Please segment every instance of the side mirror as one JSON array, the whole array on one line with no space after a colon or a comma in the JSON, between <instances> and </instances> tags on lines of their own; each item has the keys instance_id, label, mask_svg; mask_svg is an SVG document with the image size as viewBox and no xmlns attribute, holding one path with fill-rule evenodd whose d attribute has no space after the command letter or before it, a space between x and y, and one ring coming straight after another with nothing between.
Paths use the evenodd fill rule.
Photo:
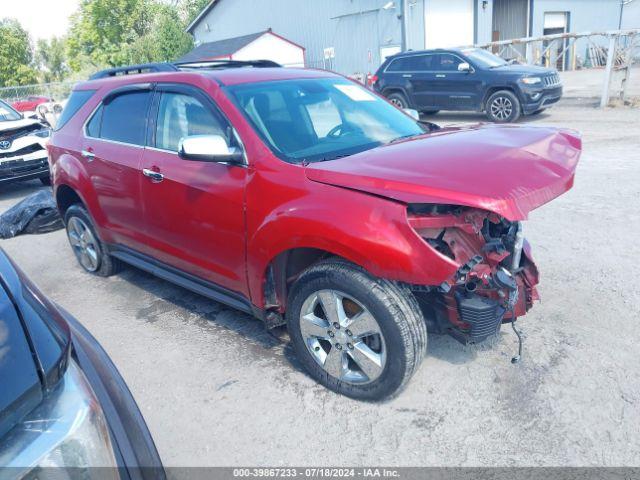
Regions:
<instances>
[{"instance_id":1,"label":"side mirror","mask_svg":"<svg viewBox=\"0 0 640 480\"><path fill-rule=\"evenodd\" d=\"M457 68L459 72L463 72L468 73L472 71L470 64L466 62L459 63Z\"/></svg>"},{"instance_id":2,"label":"side mirror","mask_svg":"<svg viewBox=\"0 0 640 480\"><path fill-rule=\"evenodd\" d=\"M418 111L414 109L408 108L404 108L403 110L405 113L413 118L418 121L420 120L420 116Z\"/></svg>"},{"instance_id":3,"label":"side mirror","mask_svg":"<svg viewBox=\"0 0 640 480\"><path fill-rule=\"evenodd\" d=\"M198 135L182 138L179 144L178 151L179 157L188 160L225 163L232 164L243 164L243 155L241 150L235 147L230 147L224 137L220 135Z\"/></svg>"}]
</instances>

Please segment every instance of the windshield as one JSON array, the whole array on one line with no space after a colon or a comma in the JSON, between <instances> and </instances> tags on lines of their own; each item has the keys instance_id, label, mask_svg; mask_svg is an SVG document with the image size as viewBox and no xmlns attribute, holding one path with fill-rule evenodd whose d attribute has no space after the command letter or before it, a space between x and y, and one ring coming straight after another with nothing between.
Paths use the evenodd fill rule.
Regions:
<instances>
[{"instance_id":1,"label":"windshield","mask_svg":"<svg viewBox=\"0 0 640 480\"><path fill-rule=\"evenodd\" d=\"M280 158L293 163L329 160L355 154L401 138L422 134L423 130L416 121L361 86L343 79L323 78L319 79L299 79L229 86L229 91L259 134Z\"/></svg>"},{"instance_id":2,"label":"windshield","mask_svg":"<svg viewBox=\"0 0 640 480\"><path fill-rule=\"evenodd\" d=\"M481 66L489 68L493 68L506 65L509 63L498 56L493 54L486 50L480 49L468 49L466 50L462 50L462 53L475 63Z\"/></svg>"},{"instance_id":3,"label":"windshield","mask_svg":"<svg viewBox=\"0 0 640 480\"><path fill-rule=\"evenodd\" d=\"M0 99L0 121L14 121L19 120L22 118L21 114L16 111L10 106L6 103Z\"/></svg>"}]
</instances>

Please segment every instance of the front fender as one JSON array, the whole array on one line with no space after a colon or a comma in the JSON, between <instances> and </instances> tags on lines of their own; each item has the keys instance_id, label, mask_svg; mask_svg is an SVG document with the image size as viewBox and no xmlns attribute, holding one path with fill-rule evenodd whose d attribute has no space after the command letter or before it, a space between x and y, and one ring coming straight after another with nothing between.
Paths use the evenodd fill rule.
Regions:
<instances>
[{"instance_id":1,"label":"front fender","mask_svg":"<svg viewBox=\"0 0 640 480\"><path fill-rule=\"evenodd\" d=\"M298 248L315 248L340 256L362 267L375 276L422 285L438 285L455 272L457 266L431 248L408 224L405 204L346 189L313 183L315 192L283 204L268 214L247 240L249 286L253 303L263 308L263 289L265 274L270 263L280 254L288 250Z\"/></svg>"}]
</instances>

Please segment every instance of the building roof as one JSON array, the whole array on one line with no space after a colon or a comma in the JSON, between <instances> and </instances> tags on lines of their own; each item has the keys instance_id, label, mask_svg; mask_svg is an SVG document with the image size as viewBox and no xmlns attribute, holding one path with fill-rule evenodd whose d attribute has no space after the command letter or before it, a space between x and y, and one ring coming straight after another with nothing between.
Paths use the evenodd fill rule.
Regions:
<instances>
[{"instance_id":1,"label":"building roof","mask_svg":"<svg viewBox=\"0 0 640 480\"><path fill-rule=\"evenodd\" d=\"M178 59L175 63L188 62L192 62L229 56L241 49L266 33L270 32L270 30L266 30L260 32L201 44Z\"/></svg>"}]
</instances>

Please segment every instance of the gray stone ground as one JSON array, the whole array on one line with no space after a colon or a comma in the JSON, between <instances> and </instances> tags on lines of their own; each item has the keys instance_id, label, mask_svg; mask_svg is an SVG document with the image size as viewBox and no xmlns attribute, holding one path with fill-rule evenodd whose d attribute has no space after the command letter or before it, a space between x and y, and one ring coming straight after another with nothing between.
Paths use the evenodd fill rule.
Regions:
<instances>
[{"instance_id":1,"label":"gray stone ground","mask_svg":"<svg viewBox=\"0 0 640 480\"><path fill-rule=\"evenodd\" d=\"M525 228L542 274L541 301L521 323L526 339L523 363L514 367L509 361L516 348L515 337L507 327L493 344L467 349L448 337L430 336L429 355L407 389L396 400L381 404L360 403L331 393L305 376L287 344L269 335L260 322L131 268L109 279L88 276L77 266L63 232L4 240L0 244L48 295L74 314L103 345L123 375L140 406L166 466L220 465L278 465L509 466L514 465L617 466L640 465L640 377L639 328L640 298L637 277L640 248L640 109L620 108L601 111L567 103L526 121L579 129L584 135L584 152L573 191L532 213ZM35 181L1 187L0 212L41 186ZM433 119L442 124L476 122L483 118L473 114L442 114Z\"/></svg>"}]
</instances>

